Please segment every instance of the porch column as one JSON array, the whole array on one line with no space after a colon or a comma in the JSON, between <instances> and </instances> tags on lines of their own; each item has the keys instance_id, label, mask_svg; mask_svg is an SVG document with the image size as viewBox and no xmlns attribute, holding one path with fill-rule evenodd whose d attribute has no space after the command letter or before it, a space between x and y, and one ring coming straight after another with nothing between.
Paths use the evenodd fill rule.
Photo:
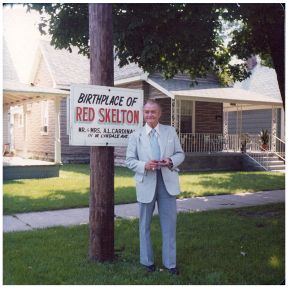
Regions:
<instances>
[{"instance_id":1,"label":"porch column","mask_svg":"<svg viewBox=\"0 0 288 288\"><path fill-rule=\"evenodd\" d=\"M226 143L226 147L225 147L228 151L227 143L229 143L229 134L228 134L229 132L228 127L229 129L228 124L229 126L228 117L228 111L223 111L223 133L224 143Z\"/></svg>"},{"instance_id":2,"label":"porch column","mask_svg":"<svg viewBox=\"0 0 288 288\"><path fill-rule=\"evenodd\" d=\"M171 99L171 126L173 126L175 128L178 135L179 137L180 135L181 126L180 128L181 121L180 120L181 114L180 116L181 106L180 108L181 103L175 96L175 99Z\"/></svg>"},{"instance_id":3,"label":"porch column","mask_svg":"<svg viewBox=\"0 0 288 288\"><path fill-rule=\"evenodd\" d=\"M59 97L55 97L54 101L55 111L55 132L54 151L54 162L60 164L61 162L61 148L60 129L60 108L61 98Z\"/></svg>"},{"instance_id":4,"label":"porch column","mask_svg":"<svg viewBox=\"0 0 288 288\"><path fill-rule=\"evenodd\" d=\"M242 115L242 105L240 105L240 111L239 108L238 104L237 104L236 125L236 129L237 133L239 136L240 137L241 137L242 131L242 120L243 122Z\"/></svg>"},{"instance_id":5,"label":"porch column","mask_svg":"<svg viewBox=\"0 0 288 288\"><path fill-rule=\"evenodd\" d=\"M281 108L281 122L280 126L281 124L281 128L280 139L284 141L285 141L285 113L283 108Z\"/></svg>"},{"instance_id":6,"label":"porch column","mask_svg":"<svg viewBox=\"0 0 288 288\"><path fill-rule=\"evenodd\" d=\"M171 99L171 126L175 128L176 130L175 115L175 109L176 101L175 99Z\"/></svg>"},{"instance_id":7,"label":"porch column","mask_svg":"<svg viewBox=\"0 0 288 288\"><path fill-rule=\"evenodd\" d=\"M277 128L277 110L273 105L272 107L272 115L271 132L271 136L270 143L271 147L270 148L272 152L275 152L276 150L276 144Z\"/></svg>"},{"instance_id":8,"label":"porch column","mask_svg":"<svg viewBox=\"0 0 288 288\"><path fill-rule=\"evenodd\" d=\"M27 113L27 103L24 103L23 106L23 138L24 142L23 149L23 156L24 158L28 158L28 154L26 153L28 153L27 144L27 121L26 117Z\"/></svg>"}]
</instances>

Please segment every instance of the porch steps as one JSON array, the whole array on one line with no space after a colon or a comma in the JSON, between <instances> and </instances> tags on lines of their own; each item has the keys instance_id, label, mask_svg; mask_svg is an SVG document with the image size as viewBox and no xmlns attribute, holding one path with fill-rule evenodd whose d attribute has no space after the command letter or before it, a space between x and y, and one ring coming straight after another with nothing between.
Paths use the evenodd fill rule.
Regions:
<instances>
[{"instance_id":1,"label":"porch steps","mask_svg":"<svg viewBox=\"0 0 288 288\"><path fill-rule=\"evenodd\" d=\"M264 163L269 167L269 171L279 172L278 171L284 172L285 170L285 162L277 157L277 156L272 155L270 156L264 157Z\"/></svg>"},{"instance_id":2,"label":"porch steps","mask_svg":"<svg viewBox=\"0 0 288 288\"><path fill-rule=\"evenodd\" d=\"M263 161L262 161L265 166L268 167L268 170L274 172L285 172L285 162L282 160L278 158L278 157L271 153L270 155L270 152L267 156L263 156Z\"/></svg>"}]
</instances>

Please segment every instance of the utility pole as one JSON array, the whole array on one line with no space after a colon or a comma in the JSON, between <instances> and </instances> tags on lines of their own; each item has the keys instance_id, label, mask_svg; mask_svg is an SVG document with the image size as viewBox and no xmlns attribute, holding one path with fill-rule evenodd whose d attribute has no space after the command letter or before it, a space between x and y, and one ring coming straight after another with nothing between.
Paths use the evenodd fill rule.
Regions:
<instances>
[{"instance_id":1,"label":"utility pole","mask_svg":"<svg viewBox=\"0 0 288 288\"><path fill-rule=\"evenodd\" d=\"M89 253L90 259L101 262L113 260L114 256L114 147L97 147L91 146L90 151L90 190L89 213L90 238ZM113 45L113 31L112 4L89 4L89 26L90 48L90 85L114 86L114 68Z\"/></svg>"}]
</instances>

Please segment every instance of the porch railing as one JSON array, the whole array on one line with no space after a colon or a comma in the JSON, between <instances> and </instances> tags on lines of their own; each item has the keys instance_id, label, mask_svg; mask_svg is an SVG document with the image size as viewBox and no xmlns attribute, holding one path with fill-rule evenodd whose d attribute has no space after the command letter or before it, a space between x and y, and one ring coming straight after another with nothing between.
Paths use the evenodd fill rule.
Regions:
<instances>
[{"instance_id":1,"label":"porch railing","mask_svg":"<svg viewBox=\"0 0 288 288\"><path fill-rule=\"evenodd\" d=\"M257 164L263 168L268 171L269 169L269 160L268 162L269 156L269 150L262 150L259 144L255 143L255 150L252 150L249 152L245 154L257 163Z\"/></svg>"},{"instance_id":2,"label":"porch railing","mask_svg":"<svg viewBox=\"0 0 288 288\"><path fill-rule=\"evenodd\" d=\"M279 138L275 136L276 151L274 153L280 158L285 161L285 142L280 139Z\"/></svg>"},{"instance_id":3,"label":"porch railing","mask_svg":"<svg viewBox=\"0 0 288 288\"><path fill-rule=\"evenodd\" d=\"M200 153L229 151L230 152L237 152L241 151L241 137L237 134L229 134L228 137L224 137L223 134L211 133L180 133L180 141L184 152L198 152ZM260 144L260 136L255 134L249 134L249 140L246 146L247 152L257 152L262 151ZM272 149L271 138L270 136L268 147L267 151L271 152L271 150L277 150L272 152L285 161L285 143L280 139L276 137L276 142L275 149Z\"/></svg>"},{"instance_id":4,"label":"porch railing","mask_svg":"<svg viewBox=\"0 0 288 288\"><path fill-rule=\"evenodd\" d=\"M209 133L211 134L203 133L180 133L180 141L184 152L208 152L233 151L240 151L240 146L239 139L238 135L229 135L227 140L224 138L223 134Z\"/></svg>"}]
</instances>

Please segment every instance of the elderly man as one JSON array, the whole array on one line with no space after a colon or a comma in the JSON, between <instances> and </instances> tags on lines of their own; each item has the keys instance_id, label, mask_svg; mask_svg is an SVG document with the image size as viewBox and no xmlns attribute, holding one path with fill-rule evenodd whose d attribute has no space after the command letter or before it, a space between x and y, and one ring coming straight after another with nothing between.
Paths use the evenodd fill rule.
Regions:
<instances>
[{"instance_id":1,"label":"elderly man","mask_svg":"<svg viewBox=\"0 0 288 288\"><path fill-rule=\"evenodd\" d=\"M180 193L178 169L177 166L183 162L185 156L174 128L170 126L160 124L159 120L161 116L161 107L156 101L148 100L144 107L144 120L146 123L144 127L140 128L130 135L126 156L126 163L127 167L135 172L137 200L139 202L140 214L139 224L140 252L140 263L145 266L150 273L156 270L153 253L150 234L150 226L155 205L157 201L162 233L162 261L165 268L171 273L176 275L179 273L176 264L176 219L177 215L176 202L176 195Z\"/></svg>"}]
</instances>

